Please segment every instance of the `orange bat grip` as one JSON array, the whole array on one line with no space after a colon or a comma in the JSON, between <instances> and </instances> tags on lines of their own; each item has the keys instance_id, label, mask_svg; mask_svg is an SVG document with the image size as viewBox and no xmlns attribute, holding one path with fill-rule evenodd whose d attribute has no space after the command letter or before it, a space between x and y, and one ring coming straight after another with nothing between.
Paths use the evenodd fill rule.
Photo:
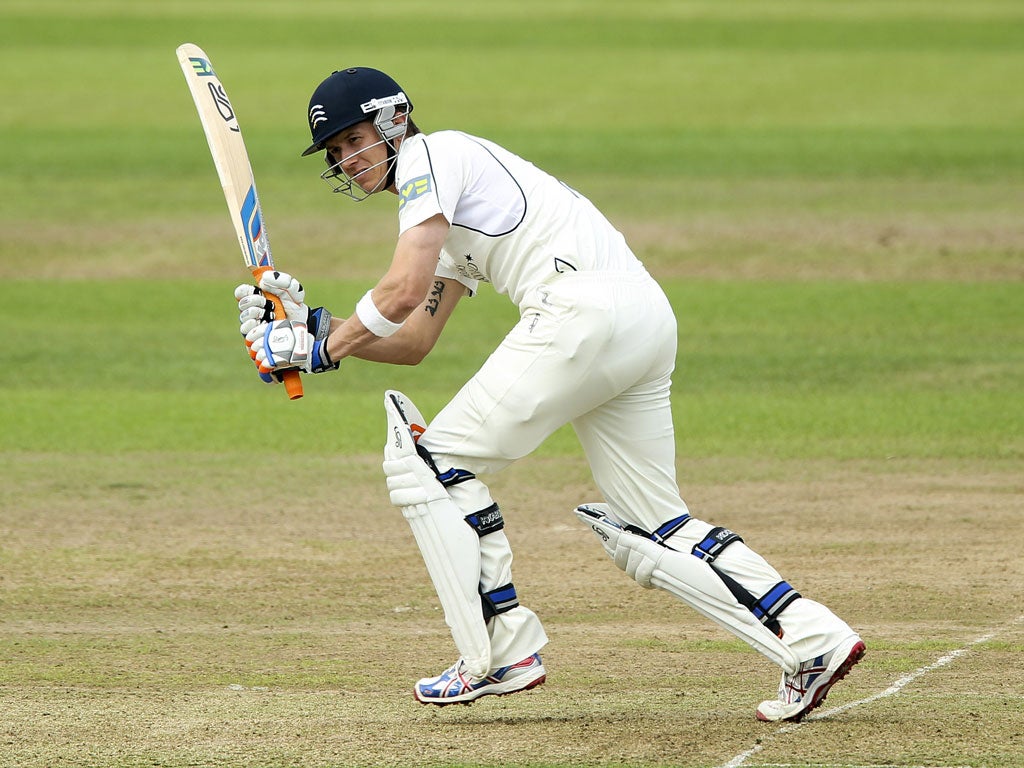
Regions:
<instances>
[{"instance_id":1,"label":"orange bat grip","mask_svg":"<svg viewBox=\"0 0 1024 768\"><path fill-rule=\"evenodd\" d=\"M281 373L286 392L291 400L295 400L303 397L303 388L300 375L298 370L288 370ZM286 312L280 298L268 291L263 294L274 304L275 317L279 320L288 318ZM260 276L271 268L267 267L252 270L258 284Z\"/></svg>"}]
</instances>

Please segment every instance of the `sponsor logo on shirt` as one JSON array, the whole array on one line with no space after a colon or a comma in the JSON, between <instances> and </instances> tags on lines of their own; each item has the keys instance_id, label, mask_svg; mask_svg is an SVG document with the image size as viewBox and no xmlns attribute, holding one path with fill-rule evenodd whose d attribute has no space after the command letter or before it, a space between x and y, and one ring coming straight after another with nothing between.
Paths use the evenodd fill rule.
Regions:
<instances>
[{"instance_id":1,"label":"sponsor logo on shirt","mask_svg":"<svg viewBox=\"0 0 1024 768\"><path fill-rule=\"evenodd\" d=\"M474 262L471 254L465 254L462 261L455 260L455 269L464 277L485 282L491 282L483 273L477 264Z\"/></svg>"},{"instance_id":2,"label":"sponsor logo on shirt","mask_svg":"<svg viewBox=\"0 0 1024 768\"><path fill-rule=\"evenodd\" d=\"M428 174L413 179L404 184L399 191L399 207L401 208L407 202L415 199L431 191L432 187L431 176Z\"/></svg>"}]
</instances>

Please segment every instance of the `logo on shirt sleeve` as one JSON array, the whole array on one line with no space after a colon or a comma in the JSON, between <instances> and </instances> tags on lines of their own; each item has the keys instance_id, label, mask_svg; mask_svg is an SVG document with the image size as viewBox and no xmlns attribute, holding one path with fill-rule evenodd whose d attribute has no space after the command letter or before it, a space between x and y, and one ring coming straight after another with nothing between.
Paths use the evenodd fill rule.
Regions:
<instances>
[{"instance_id":1,"label":"logo on shirt sleeve","mask_svg":"<svg viewBox=\"0 0 1024 768\"><path fill-rule=\"evenodd\" d=\"M432 187L431 176L428 174L412 179L404 184L399 191L399 207L401 208L407 202L415 199L431 191Z\"/></svg>"}]
</instances>

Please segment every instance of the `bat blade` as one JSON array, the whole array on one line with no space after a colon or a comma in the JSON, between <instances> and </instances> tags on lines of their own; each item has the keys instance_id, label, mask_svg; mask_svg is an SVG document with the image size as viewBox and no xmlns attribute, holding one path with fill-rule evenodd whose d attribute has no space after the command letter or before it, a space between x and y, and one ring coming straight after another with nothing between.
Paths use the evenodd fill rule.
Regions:
<instances>
[{"instance_id":1,"label":"bat blade","mask_svg":"<svg viewBox=\"0 0 1024 768\"><path fill-rule=\"evenodd\" d=\"M206 53L194 43L184 43L177 48L176 53L198 113L218 175L245 264L257 280L262 273L274 267L271 251L250 161L234 108ZM290 399L302 397L302 383L297 371L286 371L283 378ZM275 316L281 320L286 316L279 298L268 293L275 306Z\"/></svg>"}]
</instances>

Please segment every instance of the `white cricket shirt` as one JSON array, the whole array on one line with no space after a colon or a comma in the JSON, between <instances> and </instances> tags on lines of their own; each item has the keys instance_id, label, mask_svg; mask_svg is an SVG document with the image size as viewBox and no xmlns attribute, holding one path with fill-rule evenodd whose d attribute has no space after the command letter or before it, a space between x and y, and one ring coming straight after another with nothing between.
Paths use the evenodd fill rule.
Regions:
<instances>
[{"instance_id":1,"label":"white cricket shirt","mask_svg":"<svg viewBox=\"0 0 1024 768\"><path fill-rule=\"evenodd\" d=\"M441 212L451 226L441 253L437 275L458 280L475 293L479 281L489 282L519 306L531 289L562 271L643 271L643 267L620 234L586 198L528 162L492 142L460 132L447 130L426 135L418 134L407 138L400 147L395 181L399 192L399 234Z\"/></svg>"}]
</instances>

